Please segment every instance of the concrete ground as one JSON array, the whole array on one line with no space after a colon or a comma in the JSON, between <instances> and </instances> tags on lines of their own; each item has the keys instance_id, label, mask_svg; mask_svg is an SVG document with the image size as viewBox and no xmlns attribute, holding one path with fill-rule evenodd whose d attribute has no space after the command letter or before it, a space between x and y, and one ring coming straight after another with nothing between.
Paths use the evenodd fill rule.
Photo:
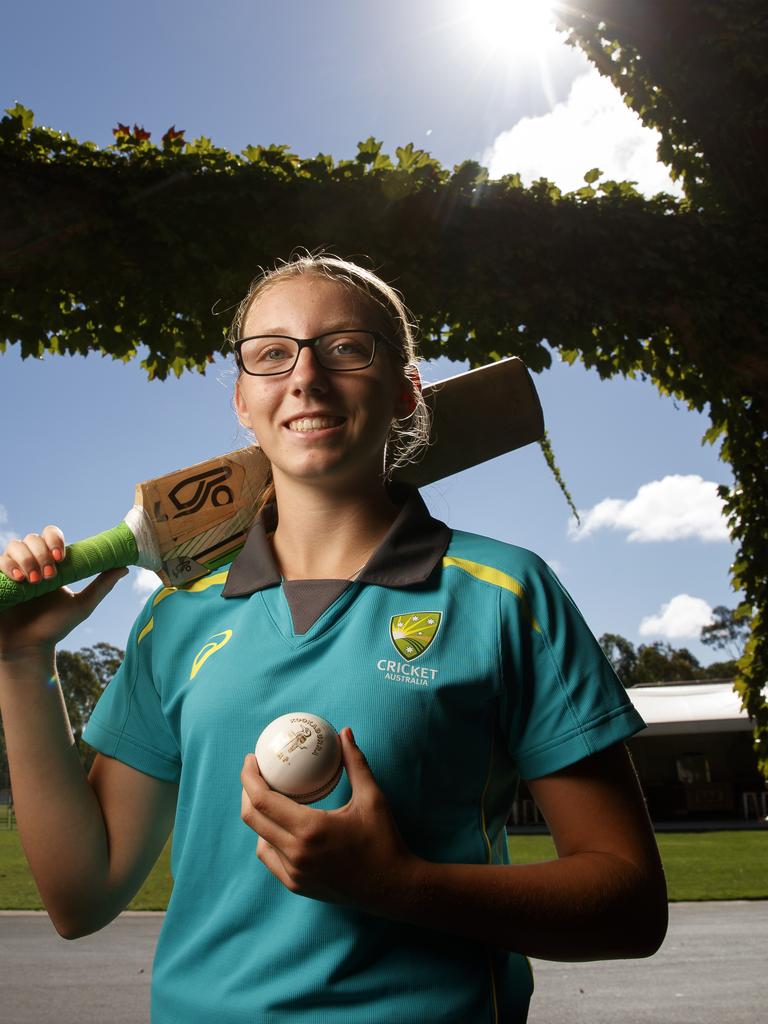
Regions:
<instances>
[{"instance_id":1,"label":"concrete ground","mask_svg":"<svg viewBox=\"0 0 768 1024\"><path fill-rule=\"evenodd\" d=\"M661 949L651 958L570 964L533 960L535 987L528 1024L655 1024L753 1024L766 1019L765 969L768 938L768 901L724 901L670 904L670 927Z\"/></svg>"},{"instance_id":2,"label":"concrete ground","mask_svg":"<svg viewBox=\"0 0 768 1024\"><path fill-rule=\"evenodd\" d=\"M649 959L576 964L532 960L536 983L528 1024L685 1024L754 1024L765 1019L765 951L768 947L768 901L725 901L721 902L671 904L668 936L659 952ZM5 1024L79 1024L108 1021L112 1024L147 1024L152 957L163 914L125 913L98 934L69 942L58 936L45 913L0 911L0 1019Z\"/></svg>"}]
</instances>

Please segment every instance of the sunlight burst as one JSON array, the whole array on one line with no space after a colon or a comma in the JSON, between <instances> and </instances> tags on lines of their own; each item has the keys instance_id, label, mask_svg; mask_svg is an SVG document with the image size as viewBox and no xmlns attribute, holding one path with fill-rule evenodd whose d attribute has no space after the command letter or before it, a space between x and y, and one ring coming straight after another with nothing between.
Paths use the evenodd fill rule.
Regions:
<instances>
[{"instance_id":1,"label":"sunlight burst","mask_svg":"<svg viewBox=\"0 0 768 1024\"><path fill-rule=\"evenodd\" d=\"M528 54L533 55L551 43L555 32L553 9L555 4L546 0L475 0L468 8L467 27L476 44L486 50L499 50L520 55Z\"/></svg>"}]
</instances>

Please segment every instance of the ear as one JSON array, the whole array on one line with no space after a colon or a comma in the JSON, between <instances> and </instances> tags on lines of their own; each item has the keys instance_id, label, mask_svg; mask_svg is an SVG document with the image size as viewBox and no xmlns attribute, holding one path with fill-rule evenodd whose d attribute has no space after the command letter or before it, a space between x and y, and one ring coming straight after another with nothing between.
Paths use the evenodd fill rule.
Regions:
<instances>
[{"instance_id":1,"label":"ear","mask_svg":"<svg viewBox=\"0 0 768 1024\"><path fill-rule=\"evenodd\" d=\"M234 398L233 402L237 417L241 425L247 429L252 429L251 419L248 412L247 407L242 395L240 385L240 378L238 378L235 384Z\"/></svg>"},{"instance_id":2,"label":"ear","mask_svg":"<svg viewBox=\"0 0 768 1024\"><path fill-rule=\"evenodd\" d=\"M414 366L409 366L404 370L409 382L403 382L402 388L398 397L396 415L396 419L406 418L412 414L416 407L417 402L415 396L422 391L422 382L418 368Z\"/></svg>"}]
</instances>

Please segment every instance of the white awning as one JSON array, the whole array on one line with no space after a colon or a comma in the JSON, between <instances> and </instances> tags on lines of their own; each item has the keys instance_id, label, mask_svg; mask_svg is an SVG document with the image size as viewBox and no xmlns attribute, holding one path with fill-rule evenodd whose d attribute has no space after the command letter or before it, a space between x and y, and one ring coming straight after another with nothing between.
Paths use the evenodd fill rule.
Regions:
<instances>
[{"instance_id":1,"label":"white awning","mask_svg":"<svg viewBox=\"0 0 768 1024\"><path fill-rule=\"evenodd\" d=\"M652 735L747 731L752 730L752 721L741 707L740 697L734 690L731 682L711 682L707 683L635 686L627 689L627 693L635 707L647 724L647 728L636 735L642 737Z\"/></svg>"}]
</instances>

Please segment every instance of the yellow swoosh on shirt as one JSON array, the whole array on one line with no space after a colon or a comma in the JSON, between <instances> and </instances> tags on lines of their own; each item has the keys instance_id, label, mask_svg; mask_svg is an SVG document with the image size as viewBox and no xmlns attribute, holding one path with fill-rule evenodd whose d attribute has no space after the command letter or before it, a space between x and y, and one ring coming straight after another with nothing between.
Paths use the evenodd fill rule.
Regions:
<instances>
[{"instance_id":1,"label":"yellow swoosh on shirt","mask_svg":"<svg viewBox=\"0 0 768 1024\"><path fill-rule=\"evenodd\" d=\"M190 680L194 679L199 670L209 657L228 643L232 635L232 630L228 629L220 633L214 634L206 644L201 649L197 654L194 659L190 676ZM224 638L216 642L216 637Z\"/></svg>"}]
</instances>

